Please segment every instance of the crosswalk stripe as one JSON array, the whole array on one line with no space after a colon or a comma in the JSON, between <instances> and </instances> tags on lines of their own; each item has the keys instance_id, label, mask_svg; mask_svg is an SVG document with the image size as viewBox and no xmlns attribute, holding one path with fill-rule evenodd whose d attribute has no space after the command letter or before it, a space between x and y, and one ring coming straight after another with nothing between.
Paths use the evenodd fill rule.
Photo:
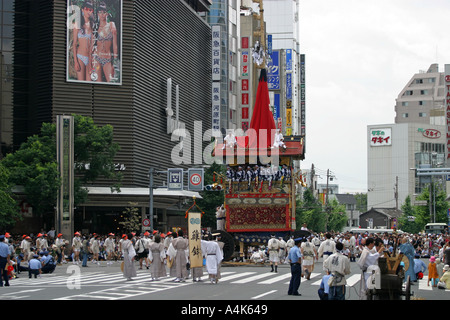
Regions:
<instances>
[{"instance_id":1,"label":"crosswalk stripe","mask_svg":"<svg viewBox=\"0 0 450 320\"><path fill-rule=\"evenodd\" d=\"M236 283L241 284L251 282L259 279L268 277L273 275L273 273L262 273L264 274L259 274L248 278L239 280L238 280L231 283Z\"/></svg>"},{"instance_id":2,"label":"crosswalk stripe","mask_svg":"<svg viewBox=\"0 0 450 320\"><path fill-rule=\"evenodd\" d=\"M276 282L281 281L287 278L290 278L291 276L291 274L289 273L281 275L275 277L271 279L265 280L257 283L260 284L272 284Z\"/></svg>"},{"instance_id":3,"label":"crosswalk stripe","mask_svg":"<svg viewBox=\"0 0 450 320\"><path fill-rule=\"evenodd\" d=\"M231 280L236 278L243 277L253 274L257 273L255 272L245 272L241 273L237 273L226 277L222 277L219 281L221 282Z\"/></svg>"}]
</instances>

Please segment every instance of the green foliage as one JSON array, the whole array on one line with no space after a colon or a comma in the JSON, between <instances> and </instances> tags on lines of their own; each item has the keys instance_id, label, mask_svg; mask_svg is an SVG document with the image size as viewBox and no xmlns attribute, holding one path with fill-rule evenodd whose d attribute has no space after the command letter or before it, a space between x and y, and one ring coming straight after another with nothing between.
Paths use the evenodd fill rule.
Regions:
<instances>
[{"instance_id":1,"label":"green foliage","mask_svg":"<svg viewBox=\"0 0 450 320\"><path fill-rule=\"evenodd\" d=\"M423 188L422 193L416 197L416 200L426 201L426 205L422 206L412 205L411 200L409 196L405 199L405 203L402 207L403 214L399 221L399 229L406 232L413 233L418 233L424 230L426 224L433 221L432 217L434 213L432 204L431 213L430 212L430 192L429 188ZM447 223L447 211L449 207L448 203L446 200L447 195L444 190L440 188L438 184L434 184L435 193L434 202L432 198L431 203L435 204L436 219L435 220L436 223ZM414 221L408 221L408 216L416 217Z\"/></svg>"},{"instance_id":2,"label":"green foliage","mask_svg":"<svg viewBox=\"0 0 450 320\"><path fill-rule=\"evenodd\" d=\"M137 232L140 232L141 228L141 218L140 209L136 207L139 204L134 202L129 202L128 205L129 205L123 212L123 220L118 223L123 226L123 229L125 233Z\"/></svg>"},{"instance_id":3,"label":"green foliage","mask_svg":"<svg viewBox=\"0 0 450 320\"><path fill-rule=\"evenodd\" d=\"M306 223L309 230L316 232L322 232L330 230L340 231L346 224L347 220L345 212L345 205L340 205L336 199L329 200L328 207L323 207L321 203L314 197L312 192L308 187L303 194L303 200L297 202L296 213L296 223L298 230L303 223Z\"/></svg>"},{"instance_id":4,"label":"green foliage","mask_svg":"<svg viewBox=\"0 0 450 320\"><path fill-rule=\"evenodd\" d=\"M332 199L329 203L329 210L327 226L327 230L341 231L346 224L347 220L346 212L345 211L345 205L340 205L336 199Z\"/></svg>"},{"instance_id":5,"label":"green foliage","mask_svg":"<svg viewBox=\"0 0 450 320\"><path fill-rule=\"evenodd\" d=\"M16 202L13 198L10 186L8 182L9 178L9 173L7 169L0 163L0 230L4 230L9 228L14 225L16 219L20 219L19 208Z\"/></svg>"},{"instance_id":6,"label":"green foliage","mask_svg":"<svg viewBox=\"0 0 450 320\"><path fill-rule=\"evenodd\" d=\"M322 210L322 206L316 198L315 200L313 193L308 187L303 194L303 199L297 202L296 211L296 221L297 229L299 229L302 224L306 223L309 229L314 231L318 231L325 230L326 216Z\"/></svg>"},{"instance_id":7,"label":"green foliage","mask_svg":"<svg viewBox=\"0 0 450 320\"><path fill-rule=\"evenodd\" d=\"M224 203L224 189L221 191L205 191L199 192L203 199L197 199L196 203L205 213L202 218L202 227L210 227L214 230L217 226L216 221L216 208ZM224 166L214 163L205 171L204 181L204 185L209 185L215 183L220 183L221 178L218 174L225 175L225 170ZM225 178L222 178L222 182L225 182ZM216 172L215 177L215 182L214 179L214 172Z\"/></svg>"},{"instance_id":8,"label":"green foliage","mask_svg":"<svg viewBox=\"0 0 450 320\"><path fill-rule=\"evenodd\" d=\"M61 181L59 176L56 155L56 124L48 123L43 123L40 134L31 136L20 147L16 152L9 154L3 159L2 164L10 171L9 184L23 186L28 202L32 206L35 213L42 216L47 214L52 219L56 200ZM75 193L74 199L75 205L87 201L87 191L83 186L103 177L112 181L112 189L118 190L122 176L115 168L113 161L115 155L119 149L119 145L113 142L113 129L109 124L100 128L96 126L91 118L78 115L74 115L74 145L75 179L74 183Z\"/></svg>"}]
</instances>

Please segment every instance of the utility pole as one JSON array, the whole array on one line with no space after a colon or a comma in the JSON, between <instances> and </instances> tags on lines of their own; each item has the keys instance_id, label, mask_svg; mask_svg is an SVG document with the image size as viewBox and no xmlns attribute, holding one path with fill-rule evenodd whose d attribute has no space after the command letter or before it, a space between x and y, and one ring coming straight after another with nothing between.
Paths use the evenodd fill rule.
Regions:
<instances>
[{"instance_id":1,"label":"utility pole","mask_svg":"<svg viewBox=\"0 0 450 320\"><path fill-rule=\"evenodd\" d=\"M396 176L396 181L394 189L394 195L396 203L396 208L398 211L398 176Z\"/></svg>"}]
</instances>

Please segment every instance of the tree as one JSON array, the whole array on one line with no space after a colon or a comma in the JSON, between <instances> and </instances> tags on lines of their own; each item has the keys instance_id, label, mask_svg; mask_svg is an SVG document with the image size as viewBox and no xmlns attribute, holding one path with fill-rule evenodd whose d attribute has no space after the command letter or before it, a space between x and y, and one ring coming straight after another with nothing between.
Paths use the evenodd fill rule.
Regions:
<instances>
[{"instance_id":1,"label":"tree","mask_svg":"<svg viewBox=\"0 0 450 320\"><path fill-rule=\"evenodd\" d=\"M329 203L329 209L327 225L327 230L330 230L341 231L344 226L345 226L348 219L347 218L345 211L345 205L342 205L338 203L337 199L332 199Z\"/></svg>"},{"instance_id":2,"label":"tree","mask_svg":"<svg viewBox=\"0 0 450 320\"><path fill-rule=\"evenodd\" d=\"M224 187L221 191L206 191L199 192L203 199L197 199L196 203L205 213L202 218L202 227L210 227L214 230L217 226L216 221L216 208L224 203ZM214 163L205 171L204 182L205 185L210 185L214 183L220 183L225 181L224 174L224 169L223 165Z\"/></svg>"},{"instance_id":3,"label":"tree","mask_svg":"<svg viewBox=\"0 0 450 320\"><path fill-rule=\"evenodd\" d=\"M8 182L9 178L9 173L7 169L0 163L0 230L5 230L13 226L16 220L21 218L17 204L13 197L10 186Z\"/></svg>"},{"instance_id":4,"label":"tree","mask_svg":"<svg viewBox=\"0 0 450 320\"><path fill-rule=\"evenodd\" d=\"M412 205L410 196L408 195L404 203L401 208L403 213L398 222L399 224L399 229L405 232L412 233L416 233L420 232L421 229L418 223L414 222L417 214L415 208L416 207ZM410 217L414 217L414 219L412 222Z\"/></svg>"},{"instance_id":5,"label":"tree","mask_svg":"<svg viewBox=\"0 0 450 320\"><path fill-rule=\"evenodd\" d=\"M296 224L298 228L304 223L307 223L308 229L316 231L321 231L325 230L326 217L322 210L322 206L316 198L315 200L313 193L308 187L303 194L303 200L297 202L296 211Z\"/></svg>"},{"instance_id":6,"label":"tree","mask_svg":"<svg viewBox=\"0 0 450 320\"><path fill-rule=\"evenodd\" d=\"M16 152L7 155L1 162L11 173L9 181L11 185L23 186L28 202L32 206L35 213L47 219L52 219L54 215L54 208L56 204L56 197L61 183L58 171L56 156L56 124L43 122L40 134L31 136L20 147ZM110 180L112 184L111 188L119 191L122 174L116 171L113 160L119 148L118 144L113 142L113 128L109 124L102 127L96 126L91 118L78 115L74 115L74 133L75 191L74 201L76 205L87 201L87 191L84 186L102 177Z\"/></svg>"},{"instance_id":7,"label":"tree","mask_svg":"<svg viewBox=\"0 0 450 320\"><path fill-rule=\"evenodd\" d=\"M420 228L420 230L424 230L425 225L433 221L434 211L430 212L430 188L424 188L422 192L416 199L419 200L423 200L427 201L427 206L415 206L416 218L416 222ZM444 190L438 187L436 183L432 189L436 191L435 195L434 200L431 200L432 207L435 206L436 217L435 222L447 222L447 218L448 202L445 200L447 196Z\"/></svg>"},{"instance_id":8,"label":"tree","mask_svg":"<svg viewBox=\"0 0 450 320\"><path fill-rule=\"evenodd\" d=\"M140 231L141 227L141 215L139 211L139 208L135 207L139 204L135 202L129 202L128 205L129 205L123 212L123 221L118 222L123 226L125 233L137 232Z\"/></svg>"}]
</instances>

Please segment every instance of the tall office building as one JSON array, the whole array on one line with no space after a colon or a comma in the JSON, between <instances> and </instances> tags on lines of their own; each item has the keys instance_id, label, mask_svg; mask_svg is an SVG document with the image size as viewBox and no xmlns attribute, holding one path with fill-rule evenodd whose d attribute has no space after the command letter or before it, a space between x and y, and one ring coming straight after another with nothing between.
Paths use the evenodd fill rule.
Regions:
<instances>
[{"instance_id":1,"label":"tall office building","mask_svg":"<svg viewBox=\"0 0 450 320\"><path fill-rule=\"evenodd\" d=\"M266 23L266 34L272 38L272 49L275 53L279 51L278 58L278 67L284 69L279 72L283 75L280 79L282 83L282 90L274 88L271 95L272 101L272 105L281 104L282 112L285 120L284 125L286 135L300 135L305 133L302 130L302 108L300 96L301 91L304 95L304 87L301 87L301 62L299 28L300 0L264 0L264 16ZM280 102L274 100L277 94L280 94ZM305 111L303 104L303 113Z\"/></svg>"},{"instance_id":2,"label":"tall office building","mask_svg":"<svg viewBox=\"0 0 450 320\"><path fill-rule=\"evenodd\" d=\"M75 214L76 228L91 230L93 222L99 227L98 232L124 210L130 200L138 201L144 215L148 208L149 167L161 170L176 166L186 169L195 163L173 164L172 151L179 141L173 141L173 131L178 127L185 127L194 136L194 121L202 121L202 131L211 129L211 28L205 19L211 0L177 0L171 1L149 0L1 0L1 46L1 133L2 155L17 149L30 135L38 133L43 122L55 122L57 115L73 113L91 117L98 126L109 124L114 127L114 139L121 147L114 160L123 170L122 194L111 194L109 181L101 179L92 185L88 203L77 206ZM179 201L179 197L170 198L168 192L155 195L154 207L158 215ZM92 54L83 50L87 40L93 40ZM160 187L166 180L165 174L155 178L155 184ZM190 155L193 163L195 157L194 152L186 147L183 151Z\"/></svg>"},{"instance_id":3,"label":"tall office building","mask_svg":"<svg viewBox=\"0 0 450 320\"><path fill-rule=\"evenodd\" d=\"M222 135L225 135L227 129L236 129L237 117L237 107L238 101L237 97L239 60L238 57L238 46L240 31L240 6L241 0L213 0L208 15L208 21L211 27L220 27L220 80L217 81L220 82L220 126Z\"/></svg>"},{"instance_id":4,"label":"tall office building","mask_svg":"<svg viewBox=\"0 0 450 320\"><path fill-rule=\"evenodd\" d=\"M396 114L395 119L395 123L417 123L439 125L444 125L444 112L445 90L444 73L439 71L439 64L431 64L427 71L421 71L413 75L404 88L400 92L396 101L395 110Z\"/></svg>"}]
</instances>

